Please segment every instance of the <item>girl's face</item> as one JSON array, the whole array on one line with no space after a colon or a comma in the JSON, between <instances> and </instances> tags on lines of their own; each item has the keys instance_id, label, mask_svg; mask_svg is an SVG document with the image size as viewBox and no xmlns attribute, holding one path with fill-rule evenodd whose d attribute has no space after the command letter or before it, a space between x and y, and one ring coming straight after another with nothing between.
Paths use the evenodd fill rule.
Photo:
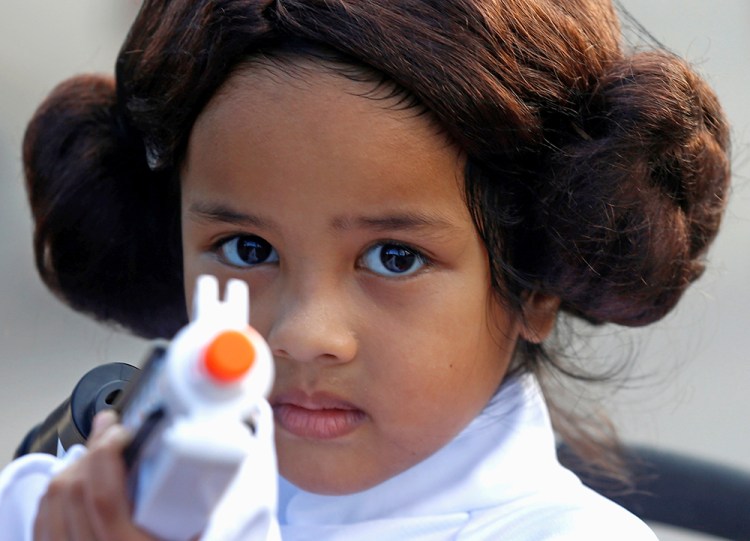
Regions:
<instances>
[{"instance_id":1,"label":"girl's face","mask_svg":"<svg viewBox=\"0 0 750 541\"><path fill-rule=\"evenodd\" d=\"M276 359L276 379L270 401L274 409L280 473L301 488L318 493L339 494L363 490L389 478L426 458L454 437L481 410L502 381L522 325L496 301L490 288L487 255L462 197L463 156L422 114L393 107L395 98L372 99L372 84L351 81L311 65L291 76L279 68L249 68L232 77L201 114L192 131L182 175L182 217L185 278L188 296L199 273L246 280L251 290L251 324L266 336Z\"/></svg>"}]
</instances>

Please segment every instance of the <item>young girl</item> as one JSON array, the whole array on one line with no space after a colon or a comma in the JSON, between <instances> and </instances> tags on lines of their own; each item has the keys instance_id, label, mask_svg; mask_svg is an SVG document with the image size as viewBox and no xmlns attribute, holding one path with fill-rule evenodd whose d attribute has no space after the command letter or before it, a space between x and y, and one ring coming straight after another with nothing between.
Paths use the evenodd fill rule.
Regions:
<instances>
[{"instance_id":1,"label":"young girl","mask_svg":"<svg viewBox=\"0 0 750 541\"><path fill-rule=\"evenodd\" d=\"M554 437L538 378L555 360L543 345L561 311L594 323L644 326L667 314L703 269L702 259L719 226L728 188L728 128L714 94L686 64L663 50L626 54L621 47L617 18L608 0L222 0L146 0L118 57L116 77L80 76L57 87L30 123L23 151L35 227L36 263L45 282L75 308L148 337L170 336L184 324L194 280L203 273L247 281L252 295L251 323L266 337L275 355L276 379L270 402L274 410L281 493L278 517L282 539L287 540L459 540L655 539L637 518L586 488L557 462ZM109 418L99 418L89 452L28 492L9 490L24 480L6 471L0 501L35 539L152 540L131 522L120 455L128 436ZM237 541L254 514L241 503L253 489L252 479L240 479L219 507L203 539Z\"/></svg>"}]
</instances>

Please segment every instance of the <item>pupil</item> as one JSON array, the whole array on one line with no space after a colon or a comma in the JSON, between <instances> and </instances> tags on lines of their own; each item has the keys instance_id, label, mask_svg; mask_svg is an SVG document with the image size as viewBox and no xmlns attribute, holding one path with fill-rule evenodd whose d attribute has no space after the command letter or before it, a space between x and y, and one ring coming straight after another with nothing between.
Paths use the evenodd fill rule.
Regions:
<instances>
[{"instance_id":1,"label":"pupil","mask_svg":"<svg viewBox=\"0 0 750 541\"><path fill-rule=\"evenodd\" d=\"M268 259L271 252L271 247L269 243L265 242L258 238L243 238L239 239L237 248L239 257L245 262L249 264L253 264L260 263Z\"/></svg>"},{"instance_id":2,"label":"pupil","mask_svg":"<svg viewBox=\"0 0 750 541\"><path fill-rule=\"evenodd\" d=\"M394 246L386 246L381 253L381 261L385 267L390 271L400 273L411 269L417 256L407 249L402 247Z\"/></svg>"}]
</instances>

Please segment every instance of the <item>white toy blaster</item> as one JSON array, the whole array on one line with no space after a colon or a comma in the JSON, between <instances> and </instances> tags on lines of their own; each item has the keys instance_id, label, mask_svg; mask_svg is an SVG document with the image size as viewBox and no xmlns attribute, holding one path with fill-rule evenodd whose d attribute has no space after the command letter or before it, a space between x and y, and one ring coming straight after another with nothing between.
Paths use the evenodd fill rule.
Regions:
<instances>
[{"instance_id":1,"label":"white toy blaster","mask_svg":"<svg viewBox=\"0 0 750 541\"><path fill-rule=\"evenodd\" d=\"M249 324L249 298L247 285L237 279L228 282L224 301L220 301L218 282L213 276L201 276L196 284L193 319L165 348L157 348L135 381L126 388L116 407L121 413L121 423L136 435L125 453L134 508L134 522L156 536L169 541L182 541L191 539L203 531L211 514L245 459L259 446L272 445L272 441L258 441L257 433L272 434L272 427L258 425L274 423L266 399L273 381L273 366L271 353L265 340ZM275 508L275 494L270 505ZM258 452L259 458L269 453Z\"/></svg>"},{"instance_id":2,"label":"white toy blaster","mask_svg":"<svg viewBox=\"0 0 750 541\"><path fill-rule=\"evenodd\" d=\"M196 283L192 321L168 343L154 348L141 370L123 362L98 366L83 376L70 395L43 422L32 428L16 450L15 457L38 452L61 456L76 444L84 444L90 435L92 420L97 411L114 407L121 415L121 421L135 436L125 452L135 523L165 541L187 541L204 531L218 503L244 463L243 474L251 476L252 492L241 492L241 512L259 520L251 521L260 533L247 529L247 539L268 539L266 525L274 524L277 497L275 453L273 447L273 413L265 398L270 391L273 379L272 357L266 341L249 325L249 297L247 285L238 279L227 282L224 301L220 300L218 280L211 276L201 276Z\"/></svg>"}]
</instances>

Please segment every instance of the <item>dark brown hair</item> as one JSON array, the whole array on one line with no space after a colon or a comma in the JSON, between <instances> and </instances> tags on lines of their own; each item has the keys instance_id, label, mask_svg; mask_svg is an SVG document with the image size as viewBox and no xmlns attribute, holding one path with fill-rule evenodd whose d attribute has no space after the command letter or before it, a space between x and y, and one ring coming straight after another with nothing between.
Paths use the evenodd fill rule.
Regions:
<instances>
[{"instance_id":1,"label":"dark brown hair","mask_svg":"<svg viewBox=\"0 0 750 541\"><path fill-rule=\"evenodd\" d=\"M37 265L44 281L73 307L146 336L169 336L184 323L176 179L191 128L198 114L228 77L252 58L277 54L333 58L338 64L363 66L413 97L467 155L466 201L490 254L493 284L506 303L521 313L523 295L532 290L560 297L562 310L591 322L639 326L658 320L673 308L689 284L702 274L704 255L719 226L729 184L728 129L715 95L686 63L664 50L624 52L617 17L610 0L146 0L117 59L116 77L80 76L56 88L31 121L23 147L28 189L36 223L35 242ZM516 370L533 370L547 356L541 346L524 342L519 349Z\"/></svg>"}]
</instances>

